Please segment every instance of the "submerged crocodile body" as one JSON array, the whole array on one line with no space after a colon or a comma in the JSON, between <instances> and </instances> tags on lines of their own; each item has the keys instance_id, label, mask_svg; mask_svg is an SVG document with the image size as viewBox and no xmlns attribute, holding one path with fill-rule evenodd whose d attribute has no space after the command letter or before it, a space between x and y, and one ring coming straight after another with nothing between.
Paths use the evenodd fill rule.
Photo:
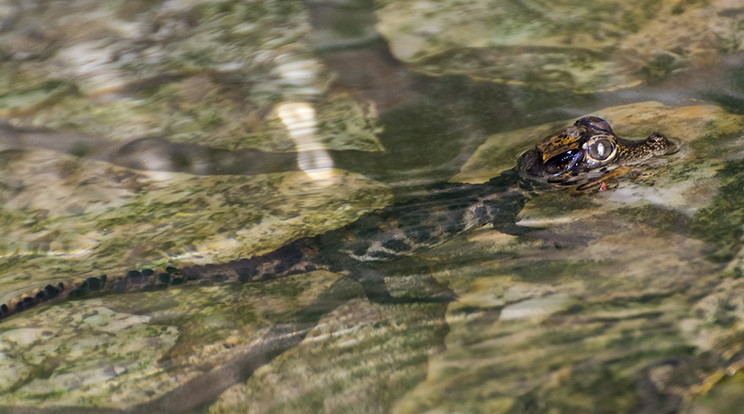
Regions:
<instances>
[{"instance_id":1,"label":"submerged crocodile body","mask_svg":"<svg viewBox=\"0 0 744 414\"><path fill-rule=\"evenodd\" d=\"M516 167L482 184L453 184L433 190L427 197L366 214L347 226L312 237L301 238L267 254L228 263L156 270L149 269L133 270L122 276L112 278L102 275L77 282L48 285L0 306L0 320L41 303L84 296L96 292L100 294L161 289L173 285L190 284L199 285L266 280L319 269L325 269L345 273L361 283L370 299L385 302L395 302L409 299L391 296L384 286L384 276L374 268L375 263L418 253L470 229L490 224L497 230L508 233L518 230L514 219L527 201L538 193L555 186L576 186L582 190L610 177L645 167L644 163L650 159L671 153L676 147L664 136L654 133L644 140L630 141L617 137L607 122L597 117L585 117L545 138L532 149L521 156ZM447 294L429 300L452 300Z\"/></svg>"}]
</instances>

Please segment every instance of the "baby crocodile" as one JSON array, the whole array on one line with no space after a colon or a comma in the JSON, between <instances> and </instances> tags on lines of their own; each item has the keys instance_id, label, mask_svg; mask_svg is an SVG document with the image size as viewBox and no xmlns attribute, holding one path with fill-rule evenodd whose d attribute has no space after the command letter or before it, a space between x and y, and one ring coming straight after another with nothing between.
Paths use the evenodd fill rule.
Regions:
<instances>
[{"instance_id":1,"label":"baby crocodile","mask_svg":"<svg viewBox=\"0 0 744 414\"><path fill-rule=\"evenodd\" d=\"M405 299L391 296L384 286L384 276L374 268L374 264L417 253L439 244L465 231L491 223L496 230L512 234L518 228L515 223L516 216L527 201L541 191L558 186L575 186L582 189L601 182L609 177L648 167L646 162L652 158L668 154L675 150L675 146L661 134L654 133L644 140L630 141L618 137L607 122L597 117L583 117L573 125L554 132L520 157L517 166L482 184L450 184L435 189L424 198L368 213L349 225L312 237L301 238L267 254L222 264L200 265L178 269L170 267L157 271L151 269L133 270L122 276L111 278L103 275L72 283L49 285L0 306L0 320L43 302L86 296L92 292L107 293L152 290L183 284L206 285L225 282L249 282L271 279L313 270L322 269L345 273L361 283L370 299L385 302L397 302Z\"/></svg>"}]
</instances>

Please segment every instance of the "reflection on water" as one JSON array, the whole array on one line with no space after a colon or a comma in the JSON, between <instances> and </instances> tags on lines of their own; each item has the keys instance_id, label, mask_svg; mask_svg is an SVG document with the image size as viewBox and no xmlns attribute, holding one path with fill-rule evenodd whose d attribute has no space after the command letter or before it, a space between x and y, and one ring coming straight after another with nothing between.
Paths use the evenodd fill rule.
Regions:
<instances>
[{"instance_id":1,"label":"reflection on water","mask_svg":"<svg viewBox=\"0 0 744 414\"><path fill-rule=\"evenodd\" d=\"M152 412L736 412L741 398L744 309L743 199L742 8L736 1L563 2L555 5L537 1L218 1L102 2L76 0L67 2L0 2L0 303L47 284L143 268L226 262L269 252L297 238L319 234L356 220L362 213L400 201L423 200L442 189L442 181L481 183L513 166L519 154L549 132L589 113L607 118L621 137L641 138L656 129L682 145L668 163L638 175L608 181L606 191L542 191L525 206L509 235L483 226L416 256L381 264L377 269L391 295L423 298L407 304L368 301L360 284L333 271L315 271L263 282L182 288L95 297L41 306L0 322L0 412L80 412L87 408ZM444 287L458 297L451 304L428 300Z\"/></svg>"},{"instance_id":2,"label":"reflection on water","mask_svg":"<svg viewBox=\"0 0 744 414\"><path fill-rule=\"evenodd\" d=\"M304 102L285 102L278 105L276 109L279 117L286 126L289 134L296 142L297 161L299 168L321 184L333 180L333 162L323 145L316 139L316 114L311 104Z\"/></svg>"}]
</instances>

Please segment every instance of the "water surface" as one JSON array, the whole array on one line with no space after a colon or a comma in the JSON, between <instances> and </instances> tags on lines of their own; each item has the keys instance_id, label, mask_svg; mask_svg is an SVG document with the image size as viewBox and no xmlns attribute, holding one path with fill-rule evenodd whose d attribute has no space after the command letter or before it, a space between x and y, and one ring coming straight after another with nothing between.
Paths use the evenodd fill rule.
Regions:
<instances>
[{"instance_id":1,"label":"water surface","mask_svg":"<svg viewBox=\"0 0 744 414\"><path fill-rule=\"evenodd\" d=\"M742 386L742 221L744 158L741 45L743 10L733 1L694 2L565 2L556 6L534 1L225 1L0 2L0 277L2 302L46 284L142 268L224 262L271 251L294 239L338 228L367 211L427 195L440 182L483 182L513 166L518 155L545 135L590 113L607 119L621 137L642 138L657 130L681 144L679 152L646 174L607 181L607 189L546 191L526 205L516 224L526 229L516 237L482 227L414 257L381 265L390 293L423 298L419 303L387 304L370 301L356 282L333 272L318 271L260 283L182 288L81 299L37 307L0 323L0 407L6 412L541 412L737 412ZM451 304L426 301L444 286L458 297Z\"/></svg>"}]
</instances>

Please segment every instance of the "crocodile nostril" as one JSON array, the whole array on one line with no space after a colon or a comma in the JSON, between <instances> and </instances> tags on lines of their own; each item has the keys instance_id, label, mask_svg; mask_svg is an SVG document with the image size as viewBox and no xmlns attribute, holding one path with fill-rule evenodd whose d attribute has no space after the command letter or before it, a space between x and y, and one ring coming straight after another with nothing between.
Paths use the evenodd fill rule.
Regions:
<instances>
[{"instance_id":1,"label":"crocodile nostril","mask_svg":"<svg viewBox=\"0 0 744 414\"><path fill-rule=\"evenodd\" d=\"M677 144L670 140L665 136L657 132L655 132L646 138L644 143L646 147L657 155L668 155L676 152L679 148Z\"/></svg>"}]
</instances>

